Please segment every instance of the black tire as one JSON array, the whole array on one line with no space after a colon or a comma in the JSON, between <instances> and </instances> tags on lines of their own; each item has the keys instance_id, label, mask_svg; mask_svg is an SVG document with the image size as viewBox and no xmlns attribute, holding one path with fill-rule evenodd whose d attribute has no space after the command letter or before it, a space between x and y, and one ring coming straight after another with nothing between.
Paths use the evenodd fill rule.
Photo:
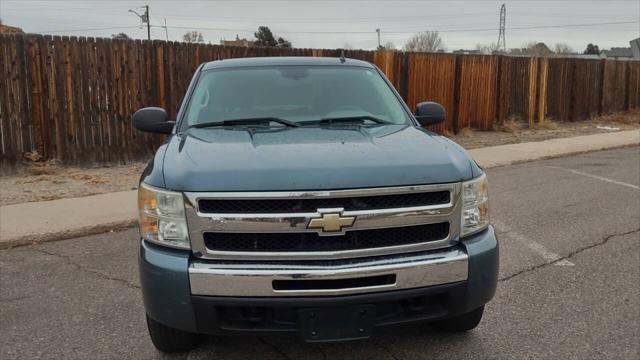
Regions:
<instances>
[{"instance_id":1,"label":"black tire","mask_svg":"<svg viewBox=\"0 0 640 360\"><path fill-rule=\"evenodd\" d=\"M166 353L184 352L194 348L200 343L200 336L197 334L187 332L169 327L154 320L147 315L146 315L148 331L151 339L155 347L159 350Z\"/></svg>"},{"instance_id":2,"label":"black tire","mask_svg":"<svg viewBox=\"0 0 640 360\"><path fill-rule=\"evenodd\" d=\"M449 332L462 332L471 330L475 328L480 322L483 316L484 306L482 306L470 312L440 321L434 324L440 329Z\"/></svg>"}]
</instances>

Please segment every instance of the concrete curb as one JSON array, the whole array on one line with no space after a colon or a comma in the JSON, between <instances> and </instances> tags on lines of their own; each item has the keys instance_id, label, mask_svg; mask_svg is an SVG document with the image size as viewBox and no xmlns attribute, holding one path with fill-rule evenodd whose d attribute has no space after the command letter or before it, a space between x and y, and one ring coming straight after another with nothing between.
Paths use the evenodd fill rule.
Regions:
<instances>
[{"instance_id":1,"label":"concrete curb","mask_svg":"<svg viewBox=\"0 0 640 360\"><path fill-rule=\"evenodd\" d=\"M137 222L137 191L126 191L77 198L9 205L0 207L0 250L21 246L91 235L134 227ZM484 169L588 152L640 145L640 130L619 132L548 140L537 142L504 145L469 150L471 155Z\"/></svg>"},{"instance_id":2,"label":"concrete curb","mask_svg":"<svg viewBox=\"0 0 640 360\"><path fill-rule=\"evenodd\" d=\"M588 152L611 149L630 146L635 146L640 144L640 130L631 130L612 133L553 139L536 142L502 145L468 150L469 152L479 165L485 168L504 166L544 159L578 154Z\"/></svg>"},{"instance_id":3,"label":"concrete curb","mask_svg":"<svg viewBox=\"0 0 640 360\"><path fill-rule=\"evenodd\" d=\"M135 226L137 214L137 200L136 191L124 191L83 197L40 202L35 202L9 205L0 207L0 249L5 249L17 246L60 240L100 233L116 229L123 229Z\"/></svg>"},{"instance_id":4,"label":"concrete curb","mask_svg":"<svg viewBox=\"0 0 640 360\"><path fill-rule=\"evenodd\" d=\"M51 233L30 234L12 238L5 240L4 238L0 240L0 250L5 250L17 247L29 245L36 245L40 243L63 240L80 237L116 231L125 230L137 226L137 219L130 219L130 220L106 223L89 226Z\"/></svg>"}]
</instances>

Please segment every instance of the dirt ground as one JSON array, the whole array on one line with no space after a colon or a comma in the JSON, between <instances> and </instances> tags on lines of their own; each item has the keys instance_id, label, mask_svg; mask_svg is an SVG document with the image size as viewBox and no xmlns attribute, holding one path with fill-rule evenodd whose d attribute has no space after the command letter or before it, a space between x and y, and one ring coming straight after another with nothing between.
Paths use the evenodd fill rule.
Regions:
<instances>
[{"instance_id":1,"label":"dirt ground","mask_svg":"<svg viewBox=\"0 0 640 360\"><path fill-rule=\"evenodd\" d=\"M0 205L6 205L27 202L52 200L136 189L139 177L145 165L141 163L105 167L85 168L62 166L50 162L48 163L36 163L26 167L18 174L0 177ZM636 129L640 129L640 110L632 113L610 115L581 122L562 122L548 121L531 129L525 124L511 119L495 131L475 131L471 129L463 129L460 134L448 136L468 149L506 144L546 140L547 139L586 135Z\"/></svg>"},{"instance_id":2,"label":"dirt ground","mask_svg":"<svg viewBox=\"0 0 640 360\"><path fill-rule=\"evenodd\" d=\"M623 113L599 117L584 121L572 122L559 122L548 120L541 125L536 125L530 129L526 123L509 119L495 131L475 131L469 128L463 129L456 135L447 135L453 140L467 149L517 143L541 141L556 138L570 137L636 129L640 129L640 110L632 112Z\"/></svg>"},{"instance_id":3,"label":"dirt ground","mask_svg":"<svg viewBox=\"0 0 640 360\"><path fill-rule=\"evenodd\" d=\"M136 189L140 175L146 164L138 163L106 167L84 168L61 166L54 163L46 163L25 167L21 174L0 177L0 205L6 205L26 202L43 201L84 196L103 193L131 190Z\"/></svg>"}]
</instances>

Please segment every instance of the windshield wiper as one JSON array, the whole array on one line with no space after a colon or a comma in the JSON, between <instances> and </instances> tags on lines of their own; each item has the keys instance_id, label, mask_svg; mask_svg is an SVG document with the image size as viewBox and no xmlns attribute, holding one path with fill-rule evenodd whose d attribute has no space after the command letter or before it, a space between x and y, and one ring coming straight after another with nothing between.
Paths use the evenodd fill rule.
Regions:
<instances>
[{"instance_id":1,"label":"windshield wiper","mask_svg":"<svg viewBox=\"0 0 640 360\"><path fill-rule=\"evenodd\" d=\"M284 125L288 127L299 127L300 125L294 122L284 119L276 117L257 117L253 118L244 118L234 119L219 121L206 122L193 125L189 127L197 128L201 128L221 126L247 125L251 125L269 123L273 122L278 123Z\"/></svg>"},{"instance_id":2,"label":"windshield wiper","mask_svg":"<svg viewBox=\"0 0 640 360\"><path fill-rule=\"evenodd\" d=\"M377 117L370 115L356 115L358 116L339 117L323 118L319 120L315 121L305 121L300 123L304 124L308 124L315 123L322 124L345 123L360 121L361 122L367 120L371 121L378 124L392 124Z\"/></svg>"}]
</instances>

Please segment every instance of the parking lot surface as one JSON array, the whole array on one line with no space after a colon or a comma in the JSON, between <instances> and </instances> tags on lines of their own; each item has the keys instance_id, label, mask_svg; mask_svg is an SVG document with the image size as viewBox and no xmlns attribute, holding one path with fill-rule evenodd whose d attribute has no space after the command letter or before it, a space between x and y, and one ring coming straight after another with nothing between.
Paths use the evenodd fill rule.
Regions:
<instances>
[{"instance_id":1,"label":"parking lot surface","mask_svg":"<svg viewBox=\"0 0 640 360\"><path fill-rule=\"evenodd\" d=\"M489 169L492 217L501 245L500 280L496 296L487 306L483 320L476 330L463 334L441 333L423 324L378 331L375 337L366 341L326 344L306 344L294 336L223 338L209 338L198 348L188 353L168 356L156 351L147 334L137 272L137 229L0 251L0 357L4 359L22 358L89 359L157 358L182 359L430 359L498 358L638 359L640 355L640 212L640 148L634 147Z\"/></svg>"}]
</instances>

